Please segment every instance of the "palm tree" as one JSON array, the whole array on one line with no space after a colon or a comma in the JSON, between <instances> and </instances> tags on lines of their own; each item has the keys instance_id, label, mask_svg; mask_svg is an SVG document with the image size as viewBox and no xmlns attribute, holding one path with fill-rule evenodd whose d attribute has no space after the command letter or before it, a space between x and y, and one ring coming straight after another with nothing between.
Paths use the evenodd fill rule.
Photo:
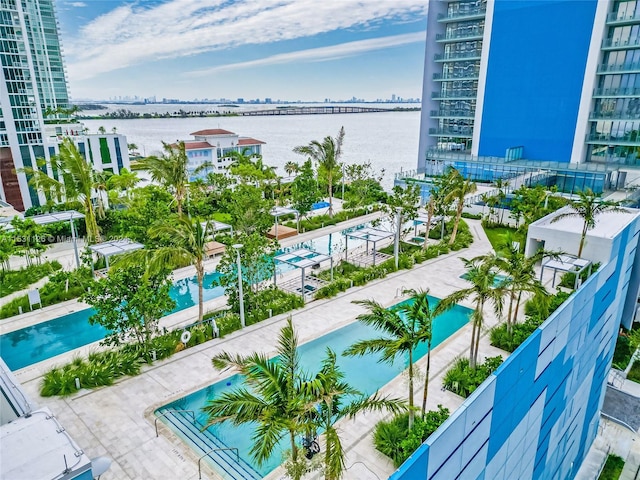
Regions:
<instances>
[{"instance_id":1,"label":"palm tree","mask_svg":"<svg viewBox=\"0 0 640 480\"><path fill-rule=\"evenodd\" d=\"M465 197L469 194L474 193L477 189L476 184L469 179L464 179L460 173L455 169L451 169L449 177L452 184L451 188L445 200L449 203L456 201L456 215L453 229L449 244L452 245L455 241L460 220L463 212Z\"/></svg>"},{"instance_id":2,"label":"palm tree","mask_svg":"<svg viewBox=\"0 0 640 480\"><path fill-rule=\"evenodd\" d=\"M296 163L292 161L287 161L284 166L284 171L288 174L286 175L291 176L299 171L299 165Z\"/></svg>"},{"instance_id":3,"label":"palm tree","mask_svg":"<svg viewBox=\"0 0 640 480\"><path fill-rule=\"evenodd\" d=\"M588 231L594 228L596 224L596 217L605 212L628 212L623 208L621 208L618 202L603 200L588 187L583 191L578 191L578 199L570 201L567 206L571 211L561 213L552 219L552 223L568 217L580 217L584 220L578 252L578 257L581 257L586 238Z\"/></svg>"},{"instance_id":4,"label":"palm tree","mask_svg":"<svg viewBox=\"0 0 640 480\"><path fill-rule=\"evenodd\" d=\"M78 201L82 203L84 210L86 229L89 242L100 242L101 240L92 198L102 184L102 178L89 162L81 155L70 138L66 138L59 144L59 154L51 158L51 168L56 178L50 176L44 171L37 168L26 167L18 170L18 172L25 173L30 177L29 183L43 193L49 202L55 198L60 202L63 198L68 202Z\"/></svg>"},{"instance_id":5,"label":"palm tree","mask_svg":"<svg viewBox=\"0 0 640 480\"><path fill-rule=\"evenodd\" d=\"M434 214L435 206L435 201L432 195L427 205L427 219L425 227L425 233L424 238L423 249L426 250L428 246L428 242L431 225L432 219Z\"/></svg>"},{"instance_id":6,"label":"palm tree","mask_svg":"<svg viewBox=\"0 0 640 480\"><path fill-rule=\"evenodd\" d=\"M132 172L125 168L122 168L118 174L110 176L107 180L107 187L114 190L121 191L126 191L128 197L130 194L130 190L133 189L140 180L136 172Z\"/></svg>"},{"instance_id":7,"label":"palm tree","mask_svg":"<svg viewBox=\"0 0 640 480\"><path fill-rule=\"evenodd\" d=\"M302 372L297 351L298 341L290 316L280 332L276 351L277 361L272 360L264 354L254 353L247 356L235 355L225 352L214 357L212 361L214 366L219 369L233 367L244 376L247 387L241 387L231 392L226 392L210 401L203 409L208 415L208 426L230 420L235 425L256 424L256 430L252 437L253 445L250 453L260 466L273 454L280 440L286 436L289 437L292 461L297 463L300 450L295 437L308 429L308 407L302 388ZM294 476L296 480L300 478L302 474Z\"/></svg>"},{"instance_id":8,"label":"palm tree","mask_svg":"<svg viewBox=\"0 0 640 480\"><path fill-rule=\"evenodd\" d=\"M411 429L414 419L414 351L419 344L425 341L430 342L432 317L429 307L427 293L423 291L414 291L411 299L412 305L399 310L391 310L387 309L374 300L361 300L352 302L364 306L370 312L357 316L358 320L381 331L384 336L372 339L358 341L345 350L344 355L364 355L370 353L381 353L381 361L392 363L396 357L408 355L408 366L409 394L408 398L409 410L409 429Z\"/></svg>"},{"instance_id":9,"label":"palm tree","mask_svg":"<svg viewBox=\"0 0 640 480\"><path fill-rule=\"evenodd\" d=\"M548 257L558 258L560 253L552 252L541 249L528 258L524 255L509 233L506 237L504 243L499 246L499 251L497 256L492 255L488 256L487 261L495 261L495 265L508 275L504 285L508 292L509 303L506 321L508 335L512 335L514 326L517 322L518 313L523 293L546 294L546 290L538 279L534 268L537 263Z\"/></svg>"},{"instance_id":10,"label":"palm tree","mask_svg":"<svg viewBox=\"0 0 640 480\"><path fill-rule=\"evenodd\" d=\"M209 222L202 223L182 215L174 217L154 224L149 229L149 236L153 238L170 238L170 245L150 250L139 250L125 255L118 261L127 264L144 262L150 272L158 272L169 266L177 267L193 264L196 270L196 275L198 286L198 322L203 320L203 297L204 263L206 257L205 246L209 236L214 230Z\"/></svg>"},{"instance_id":11,"label":"palm tree","mask_svg":"<svg viewBox=\"0 0 640 480\"><path fill-rule=\"evenodd\" d=\"M324 459L324 472L325 480L339 480L343 476L345 468L345 452L336 425L339 420L346 417L353 419L358 413L380 411L389 411L395 414L403 412L406 408L404 401L379 396L377 392L371 397L367 397L344 381L344 374L336 364L336 354L328 347L320 372L311 380L303 384L303 391L306 397L312 400L306 404L315 427L320 430L324 431L325 444Z\"/></svg>"},{"instance_id":12,"label":"palm tree","mask_svg":"<svg viewBox=\"0 0 640 480\"><path fill-rule=\"evenodd\" d=\"M189 180L188 161L184 142L181 141L176 144L168 144L163 142L164 154L160 157L152 156L144 158L139 161L140 168L148 171L151 175L152 180L160 184L173 194L176 204L178 214L182 214L182 209L183 203L187 196ZM204 162L195 169L192 173L195 175L212 166L211 162Z\"/></svg>"},{"instance_id":13,"label":"palm tree","mask_svg":"<svg viewBox=\"0 0 640 480\"><path fill-rule=\"evenodd\" d=\"M502 312L505 289L504 283L499 281L495 258L484 256L469 260L462 258L466 268L466 278L473 286L454 292L441 301L442 308L448 308L470 297L475 304L475 309L471 316L472 324L472 330L469 365L472 369L476 369L481 331L484 321L484 306L488 303L493 304L495 313L500 316Z\"/></svg>"},{"instance_id":14,"label":"palm tree","mask_svg":"<svg viewBox=\"0 0 640 480\"><path fill-rule=\"evenodd\" d=\"M0 266L3 271L10 269L10 264L9 262L11 257L16 251L16 247L15 242L12 235L4 231L0 230Z\"/></svg>"},{"instance_id":15,"label":"palm tree","mask_svg":"<svg viewBox=\"0 0 640 480\"><path fill-rule=\"evenodd\" d=\"M334 178L340 175L341 165L339 161L342 151L342 146L345 134L344 127L341 127L340 131L335 139L330 136L326 136L322 142L312 141L307 146L297 146L292 150L296 153L306 155L318 164L318 174L323 174L327 181L329 198L329 204L328 215L333 216L332 200L333 196L333 182Z\"/></svg>"}]
</instances>

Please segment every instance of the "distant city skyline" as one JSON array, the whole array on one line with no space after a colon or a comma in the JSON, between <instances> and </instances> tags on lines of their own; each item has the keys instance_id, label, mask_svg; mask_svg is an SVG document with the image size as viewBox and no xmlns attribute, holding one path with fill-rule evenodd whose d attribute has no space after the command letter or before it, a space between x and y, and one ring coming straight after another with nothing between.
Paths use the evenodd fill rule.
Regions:
<instances>
[{"instance_id":1,"label":"distant city skyline","mask_svg":"<svg viewBox=\"0 0 640 480\"><path fill-rule=\"evenodd\" d=\"M279 99L283 101L350 101L355 97L369 102L393 97L418 99L421 94L427 3L423 0L331 0L322 4L312 0L235 0L227 3L214 0L102 0L82 1L56 0L72 100L107 100L118 96L163 99Z\"/></svg>"}]
</instances>

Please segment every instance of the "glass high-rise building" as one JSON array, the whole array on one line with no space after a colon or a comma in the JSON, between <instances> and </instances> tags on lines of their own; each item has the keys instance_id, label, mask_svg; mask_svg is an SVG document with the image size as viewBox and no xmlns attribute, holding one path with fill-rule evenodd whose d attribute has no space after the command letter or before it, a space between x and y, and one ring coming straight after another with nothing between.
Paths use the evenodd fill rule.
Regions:
<instances>
[{"instance_id":1,"label":"glass high-rise building","mask_svg":"<svg viewBox=\"0 0 640 480\"><path fill-rule=\"evenodd\" d=\"M622 166L640 164L640 1L634 0L433 0L429 4L420 144L418 167L424 167L428 159L436 158L438 153L473 158L498 157L509 160L526 160L581 164L592 163Z\"/></svg>"},{"instance_id":2,"label":"glass high-rise building","mask_svg":"<svg viewBox=\"0 0 640 480\"><path fill-rule=\"evenodd\" d=\"M0 198L13 205L16 209L21 210L41 204L36 191L28 185L26 175L15 171L23 167L35 167L37 158L50 158L43 132L44 117L61 108L69 108L69 98L61 47L59 40L59 30L53 0L0 0L0 67L2 71L0 86Z\"/></svg>"}]
</instances>

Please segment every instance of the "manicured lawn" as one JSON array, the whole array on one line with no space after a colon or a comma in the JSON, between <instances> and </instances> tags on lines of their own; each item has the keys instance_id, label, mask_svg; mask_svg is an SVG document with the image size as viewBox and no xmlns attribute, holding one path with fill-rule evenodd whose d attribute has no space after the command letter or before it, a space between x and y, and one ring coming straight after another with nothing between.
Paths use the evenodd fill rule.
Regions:
<instances>
[{"instance_id":1,"label":"manicured lawn","mask_svg":"<svg viewBox=\"0 0 640 480\"><path fill-rule=\"evenodd\" d=\"M624 460L620 457L616 455L609 455L607 459L603 470L600 475L598 480L618 480L622 472L624 465Z\"/></svg>"},{"instance_id":2,"label":"manicured lawn","mask_svg":"<svg viewBox=\"0 0 640 480\"><path fill-rule=\"evenodd\" d=\"M629 380L633 381L637 383L640 383L640 360L635 360L633 365L627 375L627 380Z\"/></svg>"},{"instance_id":3,"label":"manicured lawn","mask_svg":"<svg viewBox=\"0 0 640 480\"><path fill-rule=\"evenodd\" d=\"M499 246L505 243L506 241L507 234L510 233L514 241L520 242L521 248L523 248L527 237L513 228L501 226L497 227L489 227L483 226L485 232L494 250L498 251Z\"/></svg>"}]
</instances>

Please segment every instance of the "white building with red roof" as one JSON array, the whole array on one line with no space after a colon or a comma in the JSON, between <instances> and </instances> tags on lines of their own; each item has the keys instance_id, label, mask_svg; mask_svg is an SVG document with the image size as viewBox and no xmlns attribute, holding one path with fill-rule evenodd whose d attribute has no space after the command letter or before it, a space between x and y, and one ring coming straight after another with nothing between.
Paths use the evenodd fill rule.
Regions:
<instances>
[{"instance_id":1,"label":"white building with red roof","mask_svg":"<svg viewBox=\"0 0 640 480\"><path fill-rule=\"evenodd\" d=\"M190 173L192 178L196 177L193 173L197 168L207 162L212 164L213 168L202 174L211 173L209 172L217 173L228 174L229 168L235 159L229 155L232 151L252 156L262 156L262 146L265 142L248 137L241 137L236 133L222 129L206 129L190 133L194 139L185 141L185 149L188 160L187 168Z\"/></svg>"}]
</instances>

